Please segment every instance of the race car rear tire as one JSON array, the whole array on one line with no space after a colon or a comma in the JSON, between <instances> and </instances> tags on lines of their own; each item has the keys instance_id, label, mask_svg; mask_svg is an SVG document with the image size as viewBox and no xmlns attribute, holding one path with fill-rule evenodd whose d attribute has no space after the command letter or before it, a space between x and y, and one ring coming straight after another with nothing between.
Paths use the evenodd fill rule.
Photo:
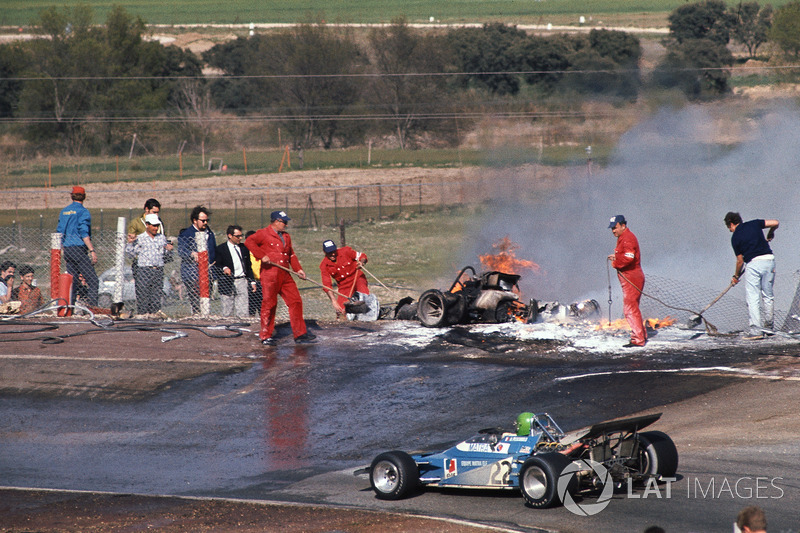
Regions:
<instances>
[{"instance_id":1,"label":"race car rear tire","mask_svg":"<svg viewBox=\"0 0 800 533\"><path fill-rule=\"evenodd\" d=\"M639 447L639 473L646 476L672 477L676 474L678 466L678 453L673 441L669 436L662 432L658 431L651 431L638 433Z\"/></svg>"},{"instance_id":2,"label":"race car rear tire","mask_svg":"<svg viewBox=\"0 0 800 533\"><path fill-rule=\"evenodd\" d=\"M561 453L552 452L533 456L527 459L520 470L519 479L519 486L524 498L529 505L535 508L546 508L563 504L563 495L558 495L558 482L562 472L572 461ZM577 483L576 479L573 475L567 488L570 494L574 494Z\"/></svg>"},{"instance_id":3,"label":"race car rear tire","mask_svg":"<svg viewBox=\"0 0 800 533\"><path fill-rule=\"evenodd\" d=\"M369 474L371 486L379 499L388 500L399 500L408 496L419 487L419 473L417 465L413 458L405 452L399 451L390 451L378 455L371 463Z\"/></svg>"},{"instance_id":4,"label":"race car rear tire","mask_svg":"<svg viewBox=\"0 0 800 533\"><path fill-rule=\"evenodd\" d=\"M429 327L440 327L448 325L448 305L444 295L440 290L432 289L423 293L419 300L417 308L417 315L423 325Z\"/></svg>"}]
</instances>

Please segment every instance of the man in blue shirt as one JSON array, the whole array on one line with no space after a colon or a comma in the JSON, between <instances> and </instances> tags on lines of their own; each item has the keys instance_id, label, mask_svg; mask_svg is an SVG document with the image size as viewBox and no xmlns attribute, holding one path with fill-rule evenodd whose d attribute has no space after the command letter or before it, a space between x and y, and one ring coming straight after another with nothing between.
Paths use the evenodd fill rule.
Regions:
<instances>
[{"instance_id":1,"label":"man in blue shirt","mask_svg":"<svg viewBox=\"0 0 800 533\"><path fill-rule=\"evenodd\" d=\"M79 284L86 283L87 299L86 303L90 306L97 306L98 296L98 279L94 266L97 262L98 257L91 240L91 217L89 211L82 205L86 197L85 189L79 185L72 188L71 197L73 202L60 211L57 232L62 234L62 243L67 272L73 276L73 281L71 298L74 304Z\"/></svg>"},{"instance_id":2,"label":"man in blue shirt","mask_svg":"<svg viewBox=\"0 0 800 533\"><path fill-rule=\"evenodd\" d=\"M725 225L732 233L731 242L736 258L735 272L732 279L732 284L737 284L743 275L746 285L746 298L749 314L749 339L759 339L764 337L764 330L772 330L774 326L774 298L773 289L775 273L775 259L768 242L774 238L774 233L780 222L774 219L759 219L743 222L739 213L729 211L724 218ZM765 238L763 233L764 228L770 228ZM764 312L763 323L761 312L762 304ZM746 266L744 274L741 270Z\"/></svg>"}]
</instances>

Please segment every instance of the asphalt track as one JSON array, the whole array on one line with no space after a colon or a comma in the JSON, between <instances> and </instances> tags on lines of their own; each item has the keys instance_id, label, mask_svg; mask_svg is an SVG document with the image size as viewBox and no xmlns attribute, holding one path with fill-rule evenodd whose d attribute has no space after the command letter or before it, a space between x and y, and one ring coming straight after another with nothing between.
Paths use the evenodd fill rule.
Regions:
<instances>
[{"instance_id":1,"label":"asphalt track","mask_svg":"<svg viewBox=\"0 0 800 533\"><path fill-rule=\"evenodd\" d=\"M340 324L311 325L321 341L312 346L295 346L288 337L278 347L262 349L251 334L228 338L206 336L192 329L187 337L163 343L159 331L94 332L90 324L61 325L59 331L89 332L57 344L43 343L32 333L13 333L0 349L0 484L4 486L145 495L166 495L208 498L221 501L274 501L444 517L520 531L641 531L655 523L670 531L728 531L738 509L754 503L766 508L771 531L796 530L800 475L796 472L797 442L795 363L800 346L794 339L776 339L762 344L710 343L685 349L649 349L633 353L598 353L573 349L562 339L521 341L472 328L432 331L410 323ZM676 482L629 494L622 486L603 511L593 516L578 516L563 507L534 511L515 493L428 490L401 502L377 501L366 478L352 473L386 449L438 449L468 437L482 427L507 426L523 410L551 413L566 430L641 412L666 412L654 427L672 435L682 457ZM737 368L746 374L713 369Z\"/></svg>"}]
</instances>

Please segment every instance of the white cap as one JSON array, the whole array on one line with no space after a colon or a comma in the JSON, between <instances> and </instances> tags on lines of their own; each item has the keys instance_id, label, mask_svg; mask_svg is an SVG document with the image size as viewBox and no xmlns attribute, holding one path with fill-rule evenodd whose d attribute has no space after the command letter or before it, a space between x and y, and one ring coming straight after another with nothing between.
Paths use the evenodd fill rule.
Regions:
<instances>
[{"instance_id":1,"label":"white cap","mask_svg":"<svg viewBox=\"0 0 800 533\"><path fill-rule=\"evenodd\" d=\"M151 213L150 214L146 214L144 218L146 224L155 225L161 225L161 222L157 214Z\"/></svg>"}]
</instances>

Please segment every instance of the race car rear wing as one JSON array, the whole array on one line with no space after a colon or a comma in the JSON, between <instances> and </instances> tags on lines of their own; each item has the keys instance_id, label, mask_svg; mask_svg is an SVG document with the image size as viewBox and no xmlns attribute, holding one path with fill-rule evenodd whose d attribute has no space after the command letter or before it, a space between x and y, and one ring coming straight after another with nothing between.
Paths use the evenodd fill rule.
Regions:
<instances>
[{"instance_id":1,"label":"race car rear wing","mask_svg":"<svg viewBox=\"0 0 800 533\"><path fill-rule=\"evenodd\" d=\"M658 413L642 416L604 422L591 426L588 432L579 438L586 439L598 437L612 433L623 432L636 432L654 423L661 417L662 413Z\"/></svg>"}]
</instances>

